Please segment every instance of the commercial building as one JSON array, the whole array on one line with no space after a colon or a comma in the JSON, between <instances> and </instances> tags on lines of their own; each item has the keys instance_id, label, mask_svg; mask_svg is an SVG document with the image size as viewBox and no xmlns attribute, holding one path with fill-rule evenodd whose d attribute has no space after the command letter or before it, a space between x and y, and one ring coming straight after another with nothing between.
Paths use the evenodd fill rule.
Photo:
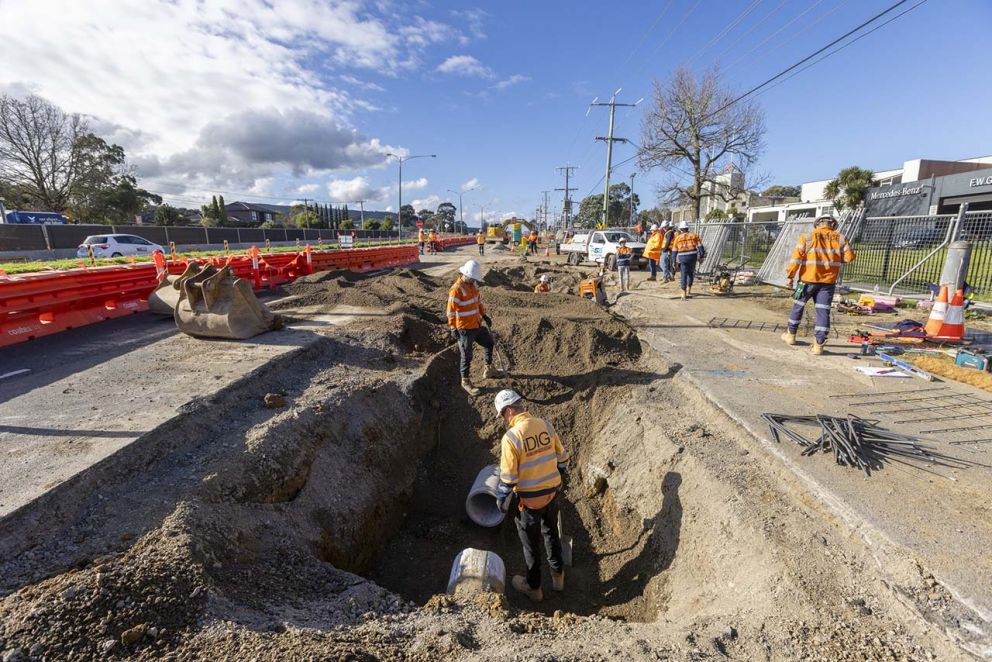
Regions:
<instances>
[{"instance_id":1,"label":"commercial building","mask_svg":"<svg viewBox=\"0 0 992 662\"><path fill-rule=\"evenodd\" d=\"M955 213L962 202L968 202L971 210L992 210L992 155L953 161L925 159L906 160L901 168L875 172L875 178L879 185L867 191L865 203L866 216L895 216ZM748 222L784 221L835 213L833 202L824 196L824 190L830 179L802 183L800 201L785 204L749 207L747 217Z\"/></svg>"}]
</instances>

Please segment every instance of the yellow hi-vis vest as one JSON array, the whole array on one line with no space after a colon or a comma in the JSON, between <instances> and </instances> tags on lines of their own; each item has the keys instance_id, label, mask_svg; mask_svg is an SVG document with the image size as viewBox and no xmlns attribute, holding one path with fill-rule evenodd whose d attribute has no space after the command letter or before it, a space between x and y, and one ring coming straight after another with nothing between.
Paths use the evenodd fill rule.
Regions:
<instances>
[{"instance_id":1,"label":"yellow hi-vis vest","mask_svg":"<svg viewBox=\"0 0 992 662\"><path fill-rule=\"evenodd\" d=\"M517 494L523 506L538 509L551 501L562 484L558 466L567 463L569 456L552 425L547 421L523 411L510 420L511 426L501 439L500 482L512 488Z\"/></svg>"},{"instance_id":2,"label":"yellow hi-vis vest","mask_svg":"<svg viewBox=\"0 0 992 662\"><path fill-rule=\"evenodd\" d=\"M813 283L836 283L843 264L851 262L855 259L855 255L844 235L827 227L820 227L811 232L808 239L806 234L801 236L787 266L787 275L792 280L798 273L800 282Z\"/></svg>"}]
</instances>

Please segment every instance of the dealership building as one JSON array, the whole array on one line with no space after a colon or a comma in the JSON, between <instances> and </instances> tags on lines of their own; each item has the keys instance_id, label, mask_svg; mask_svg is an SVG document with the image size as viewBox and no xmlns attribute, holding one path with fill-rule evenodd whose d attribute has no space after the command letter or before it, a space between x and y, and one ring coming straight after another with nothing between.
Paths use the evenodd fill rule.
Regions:
<instances>
[{"instance_id":1,"label":"dealership building","mask_svg":"<svg viewBox=\"0 0 992 662\"><path fill-rule=\"evenodd\" d=\"M992 210L992 156L953 161L918 159L905 162L902 168L876 172L875 177L879 184L867 192L865 203L867 217L948 214L957 212L963 202L967 202L971 211ZM750 222L784 221L835 213L832 201L825 198L824 189L831 179L802 183L800 201L777 205L749 207L747 218Z\"/></svg>"}]
</instances>

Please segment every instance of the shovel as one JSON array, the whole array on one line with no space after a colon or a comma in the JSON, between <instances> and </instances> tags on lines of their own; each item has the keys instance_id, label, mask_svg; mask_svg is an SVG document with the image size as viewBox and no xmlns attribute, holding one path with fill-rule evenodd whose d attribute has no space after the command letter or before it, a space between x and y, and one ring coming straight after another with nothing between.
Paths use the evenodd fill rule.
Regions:
<instances>
[{"instance_id":1,"label":"shovel","mask_svg":"<svg viewBox=\"0 0 992 662\"><path fill-rule=\"evenodd\" d=\"M496 333L491 325L486 325L493 339L494 349L494 356L497 369L504 374L508 374L510 370L510 364L501 350Z\"/></svg>"},{"instance_id":2,"label":"shovel","mask_svg":"<svg viewBox=\"0 0 992 662\"><path fill-rule=\"evenodd\" d=\"M562 560L565 566L570 567L572 566L572 561L573 541L572 536L563 534L562 515L560 511L559 511L557 519L557 527L562 549Z\"/></svg>"}]
</instances>

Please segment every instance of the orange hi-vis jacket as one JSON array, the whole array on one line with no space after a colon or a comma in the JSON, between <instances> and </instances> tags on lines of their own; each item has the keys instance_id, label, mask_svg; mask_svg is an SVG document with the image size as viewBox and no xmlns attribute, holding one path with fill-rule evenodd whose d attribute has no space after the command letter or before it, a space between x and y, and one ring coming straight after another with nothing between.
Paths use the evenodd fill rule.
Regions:
<instances>
[{"instance_id":1,"label":"orange hi-vis jacket","mask_svg":"<svg viewBox=\"0 0 992 662\"><path fill-rule=\"evenodd\" d=\"M652 233L647 242L643 253L644 257L654 260L659 260L662 252L662 244L663 236L660 230L657 230Z\"/></svg>"},{"instance_id":2,"label":"orange hi-vis jacket","mask_svg":"<svg viewBox=\"0 0 992 662\"><path fill-rule=\"evenodd\" d=\"M677 253L681 257L687 255L692 255L697 254L698 248L702 244L701 239L695 232L687 231L675 235L671 243L671 250Z\"/></svg>"},{"instance_id":3,"label":"orange hi-vis jacket","mask_svg":"<svg viewBox=\"0 0 992 662\"><path fill-rule=\"evenodd\" d=\"M479 233L476 237L477 244L482 246L485 242L485 236Z\"/></svg>"},{"instance_id":4,"label":"orange hi-vis jacket","mask_svg":"<svg viewBox=\"0 0 992 662\"><path fill-rule=\"evenodd\" d=\"M534 509L542 508L553 500L561 485L559 466L565 467L570 457L552 425L547 421L524 412L512 417L510 427L501 439L499 482L512 488L517 494L523 506Z\"/></svg>"},{"instance_id":5,"label":"orange hi-vis jacket","mask_svg":"<svg viewBox=\"0 0 992 662\"><path fill-rule=\"evenodd\" d=\"M468 330L480 328L485 310L481 300L478 286L474 283L466 283L460 275L449 291L447 310L448 325L453 328L461 330Z\"/></svg>"},{"instance_id":6,"label":"orange hi-vis jacket","mask_svg":"<svg viewBox=\"0 0 992 662\"><path fill-rule=\"evenodd\" d=\"M435 231L431 230L428 236L428 240L432 242L433 242L437 241L438 237L437 233Z\"/></svg>"},{"instance_id":7,"label":"orange hi-vis jacket","mask_svg":"<svg viewBox=\"0 0 992 662\"><path fill-rule=\"evenodd\" d=\"M423 230L419 228L418 233L418 240L421 244L422 243L426 241L426 236Z\"/></svg>"},{"instance_id":8,"label":"orange hi-vis jacket","mask_svg":"<svg viewBox=\"0 0 992 662\"><path fill-rule=\"evenodd\" d=\"M662 244L662 251L670 251L672 247L672 242L674 238L675 234L674 230L670 229L664 233L664 238Z\"/></svg>"},{"instance_id":9,"label":"orange hi-vis jacket","mask_svg":"<svg viewBox=\"0 0 992 662\"><path fill-rule=\"evenodd\" d=\"M538 283L533 291L536 293L547 293L551 291L550 285L547 283Z\"/></svg>"},{"instance_id":10,"label":"orange hi-vis jacket","mask_svg":"<svg viewBox=\"0 0 992 662\"><path fill-rule=\"evenodd\" d=\"M835 283L838 279L841 267L855 259L855 255L844 235L827 227L821 227L813 230L808 236L805 234L801 236L793 252L792 258L787 265L787 275L790 280L796 278L797 272L800 282L813 283Z\"/></svg>"}]
</instances>

